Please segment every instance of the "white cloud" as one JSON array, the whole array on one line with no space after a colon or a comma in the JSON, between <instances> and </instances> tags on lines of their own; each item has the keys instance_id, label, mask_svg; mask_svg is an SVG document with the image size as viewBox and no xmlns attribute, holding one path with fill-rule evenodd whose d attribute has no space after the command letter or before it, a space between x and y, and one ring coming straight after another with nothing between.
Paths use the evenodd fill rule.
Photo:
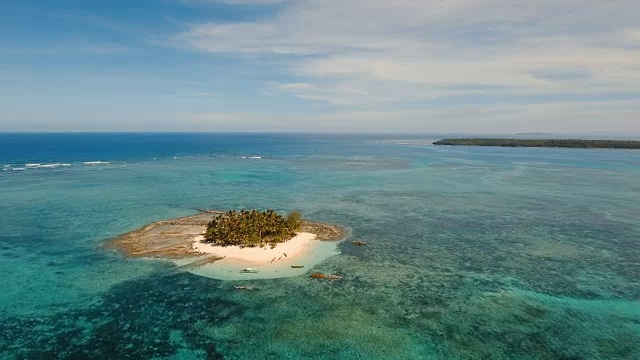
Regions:
<instances>
[{"instance_id":1,"label":"white cloud","mask_svg":"<svg viewBox=\"0 0 640 360\"><path fill-rule=\"evenodd\" d=\"M129 54L138 50L127 45L108 43L71 43L69 44L51 44L38 47L26 47L0 48L0 55L14 56L15 55L31 55L35 56L42 55L54 55L77 54L108 55L116 55Z\"/></svg>"},{"instance_id":2,"label":"white cloud","mask_svg":"<svg viewBox=\"0 0 640 360\"><path fill-rule=\"evenodd\" d=\"M219 94L210 92L195 92L185 95L188 97L215 97L219 96Z\"/></svg>"},{"instance_id":3,"label":"white cloud","mask_svg":"<svg viewBox=\"0 0 640 360\"><path fill-rule=\"evenodd\" d=\"M633 27L638 25L637 17L633 16L637 5L629 0L606 2L590 0L522 0L518 1L490 0L480 1L472 0L307 0L292 3L272 19L246 23L208 23L196 25L189 32L179 35L179 39L204 51L221 52L292 54L318 54L362 50L374 50L387 51L400 49L422 55L438 46L463 45L473 47L479 45L493 47L507 45L510 41L545 37L549 34L586 37L624 27Z\"/></svg>"},{"instance_id":4,"label":"white cloud","mask_svg":"<svg viewBox=\"0 0 640 360\"><path fill-rule=\"evenodd\" d=\"M623 30L623 35L625 43L632 46L639 47L640 47L640 28L634 28L636 29L628 28Z\"/></svg>"},{"instance_id":5,"label":"white cloud","mask_svg":"<svg viewBox=\"0 0 640 360\"><path fill-rule=\"evenodd\" d=\"M595 100L605 100L611 93L626 94L625 98L638 98L640 93L640 18L634 15L637 11L637 1L555 0L301 0L288 2L275 17L252 22L206 23L193 25L190 30L177 35L173 40L182 46L210 53L249 57L282 57L294 81L267 82L267 93L291 94L295 97L336 106L364 109L373 105L395 111L393 104L478 95L488 96L490 102L506 108L492 112L472 112L474 117L498 119L508 113L509 105L501 99L514 95L529 96L529 104L534 105L540 96L556 96L574 99L583 98L586 106L542 105L533 109L517 106L512 116L526 112L528 121L549 125L546 118L578 125L569 118L581 116L593 127L597 127L595 114L599 114L601 120L615 112L621 126L630 122L632 113L638 123L637 110L602 109L602 102L595 102L594 112L583 112ZM617 105L629 107L635 102L630 100ZM549 130L519 128L518 131ZM449 112L433 117L447 118ZM349 121L356 121L350 112Z\"/></svg>"},{"instance_id":6,"label":"white cloud","mask_svg":"<svg viewBox=\"0 0 640 360\"><path fill-rule=\"evenodd\" d=\"M385 98L380 95L374 94L359 88L355 84L339 83L320 84L300 83L284 83L272 82L267 84L269 92L278 93L288 93L302 99L323 101L333 105L352 105L357 104L385 102L392 101L392 98Z\"/></svg>"},{"instance_id":7,"label":"white cloud","mask_svg":"<svg viewBox=\"0 0 640 360\"><path fill-rule=\"evenodd\" d=\"M297 1L298 0L222 0L220 1L225 3L232 4L239 4L260 5L269 5L276 4L289 3Z\"/></svg>"},{"instance_id":8,"label":"white cloud","mask_svg":"<svg viewBox=\"0 0 640 360\"><path fill-rule=\"evenodd\" d=\"M237 5L270 5L288 3L294 2L299 0L182 0L183 3L190 4L204 4L219 3L223 3Z\"/></svg>"},{"instance_id":9,"label":"white cloud","mask_svg":"<svg viewBox=\"0 0 640 360\"><path fill-rule=\"evenodd\" d=\"M268 112L250 111L238 112L205 112L190 114L175 112L132 112L116 115L105 108L90 115L83 111L70 109L59 114L55 121L51 121L51 114L47 112L8 111L0 113L0 123L5 131L56 131L72 129L76 131L112 131L116 129L126 129L130 131L215 131L223 131L346 132L415 133L496 133L511 134L525 132L588 133L635 135L640 137L640 101L599 101L590 103L574 102L545 103L522 105L509 104L450 106L428 109L406 110L376 110L327 111L322 113Z\"/></svg>"},{"instance_id":10,"label":"white cloud","mask_svg":"<svg viewBox=\"0 0 640 360\"><path fill-rule=\"evenodd\" d=\"M639 102L621 101L597 102L588 104L573 102L526 105L459 106L424 110L354 111L332 112L313 114L270 114L243 112L230 113L226 112L214 112L194 114L189 122L191 127L221 131L318 131L361 132L365 129L372 132L399 133L502 133L509 134L527 132L583 133L587 132L640 134L640 106Z\"/></svg>"}]
</instances>

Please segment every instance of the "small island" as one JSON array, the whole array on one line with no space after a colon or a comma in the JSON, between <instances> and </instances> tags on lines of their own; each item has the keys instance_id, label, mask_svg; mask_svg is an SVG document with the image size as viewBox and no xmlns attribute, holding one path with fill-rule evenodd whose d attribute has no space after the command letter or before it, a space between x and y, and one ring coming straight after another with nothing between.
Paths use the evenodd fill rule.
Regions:
<instances>
[{"instance_id":1,"label":"small island","mask_svg":"<svg viewBox=\"0 0 640 360\"><path fill-rule=\"evenodd\" d=\"M570 139L516 139L494 138L450 138L433 142L433 145L470 146L516 147L538 147L561 148L589 148L612 149L640 149L640 141L630 140L592 140Z\"/></svg>"},{"instance_id":2,"label":"small island","mask_svg":"<svg viewBox=\"0 0 640 360\"><path fill-rule=\"evenodd\" d=\"M284 277L303 274L305 270L319 263L327 257L337 253L336 241L344 238L347 232L339 226L304 220L299 212L294 211L285 216L279 214L273 210L260 211L256 210L227 211L203 210L200 214L179 218L155 222L111 240L105 246L131 257L152 258L169 260L175 263L178 267L203 276L228 280ZM248 267L257 271L244 272Z\"/></svg>"}]
</instances>

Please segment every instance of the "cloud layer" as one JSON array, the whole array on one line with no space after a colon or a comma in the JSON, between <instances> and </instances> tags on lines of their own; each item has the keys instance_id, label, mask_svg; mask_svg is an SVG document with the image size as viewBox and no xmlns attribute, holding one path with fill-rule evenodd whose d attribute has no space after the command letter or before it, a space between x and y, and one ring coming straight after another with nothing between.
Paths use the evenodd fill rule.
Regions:
<instances>
[{"instance_id":1,"label":"cloud layer","mask_svg":"<svg viewBox=\"0 0 640 360\"><path fill-rule=\"evenodd\" d=\"M275 16L252 22L201 23L192 25L188 31L179 34L172 40L181 45L207 53L260 58L280 57L294 79L290 82L269 82L265 84L269 93L279 93L336 106L367 107L376 106L389 110L393 104L456 98L458 102L482 96L490 103L502 103L515 96L532 104L540 97L558 97L559 101L582 98L588 103L615 94L638 100L640 92L640 18L636 16L637 2L628 0L604 2L591 0L488 0L293 0L281 3L281 9ZM228 0L229 3L247 3Z\"/></svg>"},{"instance_id":2,"label":"cloud layer","mask_svg":"<svg viewBox=\"0 0 640 360\"><path fill-rule=\"evenodd\" d=\"M36 130L273 131L485 132L615 132L640 133L640 19L637 15L637 0L174 0L149 3L143 7L123 3L112 11L102 11L102 5L87 2L41 3L36 14L30 5L19 1L8 4L12 20L3 24L12 37L0 47L0 131Z\"/></svg>"}]
</instances>

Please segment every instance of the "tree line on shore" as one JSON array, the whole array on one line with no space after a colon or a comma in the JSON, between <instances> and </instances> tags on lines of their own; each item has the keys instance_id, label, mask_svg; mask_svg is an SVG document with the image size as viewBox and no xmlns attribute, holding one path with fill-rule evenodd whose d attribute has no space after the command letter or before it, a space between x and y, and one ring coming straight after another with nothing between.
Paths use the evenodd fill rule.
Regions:
<instances>
[{"instance_id":1,"label":"tree line on shore","mask_svg":"<svg viewBox=\"0 0 640 360\"><path fill-rule=\"evenodd\" d=\"M495 138L451 138L437 141L432 144L437 145L482 146L517 147L552 147L575 148L607 148L630 149L640 149L640 141L628 140L592 140L570 139L517 139Z\"/></svg>"},{"instance_id":2,"label":"tree line on shore","mask_svg":"<svg viewBox=\"0 0 640 360\"><path fill-rule=\"evenodd\" d=\"M278 243L284 242L294 237L299 230L302 224L302 217L300 213L295 210L286 216L279 215L272 208L262 212L255 210L228 211L217 216L208 224L205 236L205 242L221 246L231 246L236 245L249 247L262 246L269 244L273 246Z\"/></svg>"}]
</instances>

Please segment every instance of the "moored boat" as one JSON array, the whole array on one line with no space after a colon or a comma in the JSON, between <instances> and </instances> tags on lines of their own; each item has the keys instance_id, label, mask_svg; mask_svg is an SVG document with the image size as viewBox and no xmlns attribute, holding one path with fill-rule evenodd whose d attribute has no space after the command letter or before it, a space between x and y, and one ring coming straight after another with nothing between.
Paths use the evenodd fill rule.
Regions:
<instances>
[{"instance_id":1,"label":"moored boat","mask_svg":"<svg viewBox=\"0 0 640 360\"><path fill-rule=\"evenodd\" d=\"M304 268L304 265L291 265L291 268Z\"/></svg>"},{"instance_id":2,"label":"moored boat","mask_svg":"<svg viewBox=\"0 0 640 360\"><path fill-rule=\"evenodd\" d=\"M257 273L260 271L254 268L245 268L240 271L240 273L245 274L250 274Z\"/></svg>"}]
</instances>

